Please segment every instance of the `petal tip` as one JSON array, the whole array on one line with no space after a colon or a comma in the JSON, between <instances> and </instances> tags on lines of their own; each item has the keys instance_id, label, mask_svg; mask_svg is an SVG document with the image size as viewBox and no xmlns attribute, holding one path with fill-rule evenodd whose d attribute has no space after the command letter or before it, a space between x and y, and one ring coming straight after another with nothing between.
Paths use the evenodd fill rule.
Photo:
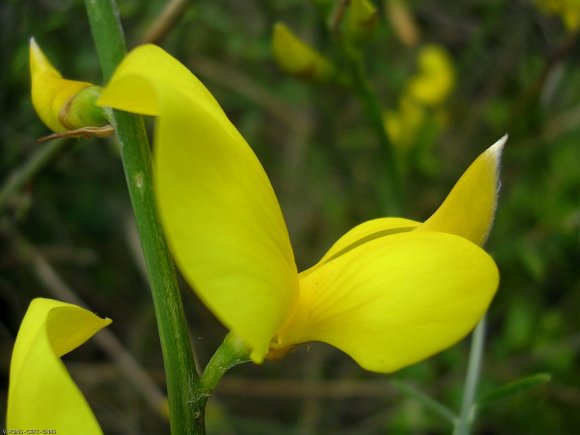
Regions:
<instances>
[{"instance_id":1,"label":"petal tip","mask_svg":"<svg viewBox=\"0 0 580 435\"><path fill-rule=\"evenodd\" d=\"M496 160L499 160L503 151L505 145L509 137L509 136L508 132L497 141L489 148L489 152L495 156Z\"/></svg>"}]
</instances>

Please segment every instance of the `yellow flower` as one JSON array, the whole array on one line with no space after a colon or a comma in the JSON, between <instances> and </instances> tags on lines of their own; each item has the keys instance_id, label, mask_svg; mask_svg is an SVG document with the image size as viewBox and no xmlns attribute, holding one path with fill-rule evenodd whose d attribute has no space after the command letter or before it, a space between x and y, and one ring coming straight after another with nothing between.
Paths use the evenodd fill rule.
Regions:
<instances>
[{"instance_id":1,"label":"yellow flower","mask_svg":"<svg viewBox=\"0 0 580 435\"><path fill-rule=\"evenodd\" d=\"M410 77L400 98L397 109L384 111L384 123L386 131L393 145L400 151L405 152L414 147L426 126L432 126L437 128L437 132L443 128L445 116L441 108L452 91L455 85L455 74L453 64L449 55L443 47L432 44L423 46L418 53L418 59L419 71Z\"/></svg>"},{"instance_id":2,"label":"yellow flower","mask_svg":"<svg viewBox=\"0 0 580 435\"><path fill-rule=\"evenodd\" d=\"M410 97L423 104L435 106L444 102L452 91L455 83L455 74L452 61L450 56L444 48L438 45L430 44L421 48L418 54L418 61L419 71L410 80L407 86L407 93Z\"/></svg>"},{"instance_id":3,"label":"yellow flower","mask_svg":"<svg viewBox=\"0 0 580 435\"><path fill-rule=\"evenodd\" d=\"M441 207L425 224L401 218L384 218L367 222L346 233L314 267L298 274L285 223L274 191L258 159L204 85L180 63L157 46L145 45L135 49L124 60L103 92L99 104L123 110L157 117L154 155L155 187L161 219L177 264L192 288L221 321L249 346L253 361L260 363L271 349L283 349L308 341L323 341L344 350L364 368L379 372L390 372L427 357L453 344L469 332L485 312L498 286L499 276L495 263L477 244L486 238L494 214L498 181L498 165L503 139L482 154L465 173Z\"/></svg>"},{"instance_id":4,"label":"yellow flower","mask_svg":"<svg viewBox=\"0 0 580 435\"><path fill-rule=\"evenodd\" d=\"M15 344L11 361L9 390L8 394L7 429L12 430L35 429L53 429L59 434L81 433L86 435L101 434L102 432L86 400L71 378L60 358L82 344L101 329L111 323L111 319L103 319L88 311L77 306L49 299L37 298L32 301L22 322Z\"/></svg>"},{"instance_id":5,"label":"yellow flower","mask_svg":"<svg viewBox=\"0 0 580 435\"><path fill-rule=\"evenodd\" d=\"M398 150L402 151L406 151L413 147L420 131L425 122L426 118L425 108L421 104L405 95L399 99L399 106L397 110L387 110L384 115L384 122L387 133L391 141Z\"/></svg>"},{"instance_id":6,"label":"yellow flower","mask_svg":"<svg viewBox=\"0 0 580 435\"><path fill-rule=\"evenodd\" d=\"M57 133L61 133L86 128L93 128L92 132L96 135L103 130L112 133L111 129L104 128L108 123L101 108L94 105L100 94L101 88L88 82L76 81L64 79L60 73L51 64L33 38L31 38L29 56L31 79L31 88L32 100L35 110L40 118L48 128Z\"/></svg>"},{"instance_id":7,"label":"yellow flower","mask_svg":"<svg viewBox=\"0 0 580 435\"><path fill-rule=\"evenodd\" d=\"M333 76L335 71L330 62L320 54L312 47L301 40L283 23L277 23L274 27L272 42L273 53L276 60L281 69L290 74L295 75L306 80L312 80L320 82L328 82Z\"/></svg>"}]
</instances>

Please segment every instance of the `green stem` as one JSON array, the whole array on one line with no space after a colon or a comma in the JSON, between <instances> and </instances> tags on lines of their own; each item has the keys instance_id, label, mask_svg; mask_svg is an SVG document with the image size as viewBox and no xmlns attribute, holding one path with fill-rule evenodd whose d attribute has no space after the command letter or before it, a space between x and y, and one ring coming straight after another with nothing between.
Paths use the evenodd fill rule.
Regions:
<instances>
[{"instance_id":1,"label":"green stem","mask_svg":"<svg viewBox=\"0 0 580 435\"><path fill-rule=\"evenodd\" d=\"M480 375L481 365L483 357L485 339L486 319L484 316L476 327L471 340L470 352L468 366L464 388L462 404L458 420L456 422L453 435L469 435L471 425L475 416L473 415L474 405Z\"/></svg>"},{"instance_id":2,"label":"green stem","mask_svg":"<svg viewBox=\"0 0 580 435\"><path fill-rule=\"evenodd\" d=\"M21 188L33 178L36 174L59 154L70 141L64 138L60 138L48 142L44 144L20 167L11 174L0 190L0 209L2 209L7 201L13 193Z\"/></svg>"},{"instance_id":3,"label":"green stem","mask_svg":"<svg viewBox=\"0 0 580 435\"><path fill-rule=\"evenodd\" d=\"M204 434L203 408L198 408L194 398L198 395L199 383L175 272L161 228L156 210L153 191L150 149L142 117L119 111L113 111L113 123L119 140L121 156L149 278L160 338L164 361L170 411L171 433L176 435L189 434ZM85 2L97 51L100 59L104 80L108 82L114 70L126 53L125 42L117 8L114 0L86 0Z\"/></svg>"},{"instance_id":4,"label":"green stem","mask_svg":"<svg viewBox=\"0 0 580 435\"><path fill-rule=\"evenodd\" d=\"M370 84L361 54L353 48L343 44L343 50L349 61L352 71L352 82L351 86L362 103L368 118L379 140L379 152L381 157L377 160L379 164L378 173L385 176L377 179L382 181L377 183L380 206L383 212L390 215L402 215L404 211L403 202L404 198L402 173L397 156L387 135L384 125L382 106Z\"/></svg>"},{"instance_id":5,"label":"green stem","mask_svg":"<svg viewBox=\"0 0 580 435\"><path fill-rule=\"evenodd\" d=\"M225 373L236 365L242 364L250 361L249 354L249 350L243 342L231 333L228 334L216 352L210 360L201 377L201 395L200 400L207 400Z\"/></svg>"}]
</instances>

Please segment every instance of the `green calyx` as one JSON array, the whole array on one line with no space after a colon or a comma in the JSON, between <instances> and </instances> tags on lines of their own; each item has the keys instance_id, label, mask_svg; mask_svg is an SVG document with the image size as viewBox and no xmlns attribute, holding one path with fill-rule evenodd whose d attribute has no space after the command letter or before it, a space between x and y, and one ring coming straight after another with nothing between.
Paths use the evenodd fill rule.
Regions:
<instances>
[{"instance_id":1,"label":"green calyx","mask_svg":"<svg viewBox=\"0 0 580 435\"><path fill-rule=\"evenodd\" d=\"M68 101L62 108L58 116L60 121L67 129L72 130L88 127L102 127L109 124L105 114L105 109L99 107L95 104L102 91L101 86L87 86L81 90Z\"/></svg>"}]
</instances>

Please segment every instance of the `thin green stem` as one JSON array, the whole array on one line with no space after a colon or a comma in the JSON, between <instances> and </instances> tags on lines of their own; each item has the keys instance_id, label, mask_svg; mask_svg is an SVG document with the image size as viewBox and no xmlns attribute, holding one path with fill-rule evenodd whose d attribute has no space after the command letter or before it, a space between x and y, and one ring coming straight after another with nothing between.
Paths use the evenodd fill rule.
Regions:
<instances>
[{"instance_id":1,"label":"thin green stem","mask_svg":"<svg viewBox=\"0 0 580 435\"><path fill-rule=\"evenodd\" d=\"M249 354L249 350L242 341L229 332L216 352L212 357L206 367L201 378L201 391L202 395L201 400L206 400L216 387L225 373L236 365L242 364L250 361Z\"/></svg>"},{"instance_id":2,"label":"thin green stem","mask_svg":"<svg viewBox=\"0 0 580 435\"><path fill-rule=\"evenodd\" d=\"M362 57L360 52L344 43L343 50L350 63L352 74L351 86L362 103L368 118L379 140L379 148L380 158L376 160L379 164L378 170L380 182L377 183L380 206L383 212L392 215L401 215L404 211L403 202L404 198L402 174L398 158L388 137L384 126L383 109L381 104L369 81Z\"/></svg>"},{"instance_id":3,"label":"thin green stem","mask_svg":"<svg viewBox=\"0 0 580 435\"><path fill-rule=\"evenodd\" d=\"M194 399L198 394L199 383L175 272L161 228L156 210L153 191L150 149L142 117L119 111L113 111L113 123L119 140L121 157L147 269L157 321L164 361L170 411L171 432L176 435L189 434L204 434L203 408L198 408ZM86 0L85 2L105 82L109 80L114 70L127 51L117 8L114 0Z\"/></svg>"},{"instance_id":4,"label":"thin green stem","mask_svg":"<svg viewBox=\"0 0 580 435\"><path fill-rule=\"evenodd\" d=\"M35 175L58 155L71 140L60 138L45 143L20 167L14 171L4 184L0 190L0 209L2 209L7 201L13 193L21 188L32 179Z\"/></svg>"},{"instance_id":5,"label":"thin green stem","mask_svg":"<svg viewBox=\"0 0 580 435\"><path fill-rule=\"evenodd\" d=\"M485 315L476 327L471 339L470 353L467 372L464 387L462 404L459 416L454 428L453 435L469 435L474 416L474 405L480 374L484 350L485 338L486 320Z\"/></svg>"}]
</instances>

